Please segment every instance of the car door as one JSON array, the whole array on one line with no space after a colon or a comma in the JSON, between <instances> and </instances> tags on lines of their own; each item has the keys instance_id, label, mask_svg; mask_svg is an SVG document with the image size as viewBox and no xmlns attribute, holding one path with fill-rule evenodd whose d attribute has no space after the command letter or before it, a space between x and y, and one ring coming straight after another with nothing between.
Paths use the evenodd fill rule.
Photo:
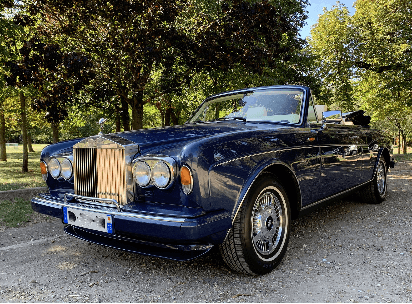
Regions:
<instances>
[{"instance_id":1,"label":"car door","mask_svg":"<svg viewBox=\"0 0 412 304\"><path fill-rule=\"evenodd\" d=\"M299 185L301 194L302 206L304 207L321 199L320 192L317 190L321 187L320 178L321 173L320 168L321 165L320 160L320 149L316 142L316 134L312 133L309 129L302 129L296 136L300 144L292 151L293 155L293 161L291 165L296 175Z\"/></svg>"},{"instance_id":2,"label":"car door","mask_svg":"<svg viewBox=\"0 0 412 304\"><path fill-rule=\"evenodd\" d=\"M325 198L359 185L361 183L362 169L362 160L360 157L363 152L363 147L361 138L355 128L351 126L330 125L318 133L318 138L320 146L321 169L321 174L320 181L322 185L321 189L323 190L322 196Z\"/></svg>"}]
</instances>

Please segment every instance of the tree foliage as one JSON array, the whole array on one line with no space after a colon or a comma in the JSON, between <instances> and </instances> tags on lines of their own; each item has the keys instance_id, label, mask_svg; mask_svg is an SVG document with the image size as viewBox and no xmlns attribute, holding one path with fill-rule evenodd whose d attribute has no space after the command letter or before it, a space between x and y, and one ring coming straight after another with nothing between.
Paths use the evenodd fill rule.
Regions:
<instances>
[{"instance_id":1,"label":"tree foliage","mask_svg":"<svg viewBox=\"0 0 412 304\"><path fill-rule=\"evenodd\" d=\"M250 74L257 73L261 74L268 70L286 70L285 65L302 47L303 41L298 38L298 30L303 24L306 17L304 7L308 1L285 0L281 1L242 1L236 0L224 2L191 0L185 1L176 0L134 1L119 0L113 1L68 1L42 0L30 2L31 12L41 18L45 33L49 33L50 39L71 50L82 53L93 60L97 76L92 85L95 90L104 94L116 94L118 102L125 102L131 107L133 129L141 128L143 119L143 105L151 98L145 98L149 84L156 73L161 72L159 94L181 94L182 87L189 84L195 74L207 71L214 79L239 67L246 69ZM164 109L170 109L170 98L166 98ZM179 89L171 93L171 87Z\"/></svg>"},{"instance_id":2,"label":"tree foliage","mask_svg":"<svg viewBox=\"0 0 412 304\"><path fill-rule=\"evenodd\" d=\"M310 50L317 58L317 70L323 82L323 92L335 94L322 94L327 104L334 104L346 110L351 110L359 107L367 111L374 121L381 121L386 120L396 127L405 139L410 133L410 123L412 100L412 42L412 2L403 0L359 0L355 2L356 13L350 17L346 8L339 3L330 11L326 11L319 17L318 24L311 30ZM331 91L331 89L340 87L348 94L336 94L339 90Z\"/></svg>"},{"instance_id":3,"label":"tree foliage","mask_svg":"<svg viewBox=\"0 0 412 304\"><path fill-rule=\"evenodd\" d=\"M351 77L353 76L352 68L353 64L352 60L353 44L353 30L350 25L350 18L348 8L339 3L329 11L325 9L323 13L319 18L317 24L315 24L311 31L311 36L309 39L310 51L315 56L314 65L316 75L322 80L322 88L318 98L328 105L335 104L343 110L353 110Z\"/></svg>"},{"instance_id":4,"label":"tree foliage","mask_svg":"<svg viewBox=\"0 0 412 304\"><path fill-rule=\"evenodd\" d=\"M31 2L31 11L41 18L46 32L51 33L50 38L72 50L76 50L93 59L96 72L100 75L93 84L97 87L101 86L98 81L110 79L110 89L115 91L119 98L127 102L132 110L132 124L134 129L142 128L143 108L143 92L152 72L156 65L173 63L175 56L184 54L178 51L186 48L185 37L177 31L175 20L179 11L178 2L161 0L153 1L59 1L44 0Z\"/></svg>"}]
</instances>

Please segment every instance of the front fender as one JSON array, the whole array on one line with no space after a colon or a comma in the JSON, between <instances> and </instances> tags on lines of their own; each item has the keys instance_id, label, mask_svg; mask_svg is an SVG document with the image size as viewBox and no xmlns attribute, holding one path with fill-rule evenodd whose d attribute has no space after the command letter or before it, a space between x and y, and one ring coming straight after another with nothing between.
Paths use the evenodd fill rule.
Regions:
<instances>
[{"instance_id":1,"label":"front fender","mask_svg":"<svg viewBox=\"0 0 412 304\"><path fill-rule=\"evenodd\" d=\"M293 170L285 163L275 158L275 152L270 152L242 158L229 161L212 166L209 171L210 195L210 204L215 207L224 209L231 214L232 223L233 222L241 205L242 205L254 182L259 176L269 168L275 166L281 166L285 169L293 173Z\"/></svg>"}]
</instances>

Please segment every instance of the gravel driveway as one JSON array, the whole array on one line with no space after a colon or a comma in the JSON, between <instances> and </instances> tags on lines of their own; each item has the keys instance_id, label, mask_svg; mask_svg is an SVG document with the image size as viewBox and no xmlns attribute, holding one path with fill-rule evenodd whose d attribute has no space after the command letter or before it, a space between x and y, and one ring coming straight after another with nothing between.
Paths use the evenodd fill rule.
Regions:
<instances>
[{"instance_id":1,"label":"gravel driveway","mask_svg":"<svg viewBox=\"0 0 412 304\"><path fill-rule=\"evenodd\" d=\"M130 254L84 242L65 235L62 230L62 224L57 220L47 221L20 228L10 228L0 232L0 302L211 302L412 302L412 296L412 210L412 163L398 163L389 176L389 195L386 201L380 205L366 205L350 197L294 221L291 239L286 256L277 269L271 273L260 277L252 277L230 272L215 252L192 262L183 263Z\"/></svg>"}]
</instances>

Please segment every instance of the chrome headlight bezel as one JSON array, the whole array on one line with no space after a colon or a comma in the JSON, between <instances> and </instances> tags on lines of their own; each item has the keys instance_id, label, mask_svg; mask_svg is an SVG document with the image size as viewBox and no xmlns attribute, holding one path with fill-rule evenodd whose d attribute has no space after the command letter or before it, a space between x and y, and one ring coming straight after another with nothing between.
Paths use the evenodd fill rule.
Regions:
<instances>
[{"instance_id":1,"label":"chrome headlight bezel","mask_svg":"<svg viewBox=\"0 0 412 304\"><path fill-rule=\"evenodd\" d=\"M60 176L66 180L70 180L73 176L73 164L71 159L67 157L68 158L63 158L60 162L61 169Z\"/></svg>"},{"instance_id":2,"label":"chrome headlight bezel","mask_svg":"<svg viewBox=\"0 0 412 304\"><path fill-rule=\"evenodd\" d=\"M146 156L138 158L133 161L133 178L137 185L143 188L154 186L160 189L167 189L172 186L175 179L176 169L176 162L173 158L169 157ZM139 184L136 180L135 172L135 168L139 162L145 163L150 169L150 182L146 184ZM156 171L154 172L155 165L162 166L166 166L162 168L167 168L169 178L167 183L163 183L155 182L154 174L156 174Z\"/></svg>"},{"instance_id":3,"label":"chrome headlight bezel","mask_svg":"<svg viewBox=\"0 0 412 304\"><path fill-rule=\"evenodd\" d=\"M47 167L50 174L54 179L58 179L60 176L61 170L61 166L60 162L57 158L53 157L48 161Z\"/></svg>"},{"instance_id":4,"label":"chrome headlight bezel","mask_svg":"<svg viewBox=\"0 0 412 304\"><path fill-rule=\"evenodd\" d=\"M166 162L160 160L153 166L152 171L152 181L155 186L160 189L165 189L170 184L171 178L171 172L169 167Z\"/></svg>"},{"instance_id":5,"label":"chrome headlight bezel","mask_svg":"<svg viewBox=\"0 0 412 304\"><path fill-rule=\"evenodd\" d=\"M133 177L136 183L141 187L146 187L150 184L151 180L151 169L149 164L143 160L139 160L133 163ZM142 180L141 178L139 181L138 175L139 175L137 171L139 166L142 166L139 168L143 171L146 171L146 174L141 174L141 177L146 178Z\"/></svg>"}]
</instances>

